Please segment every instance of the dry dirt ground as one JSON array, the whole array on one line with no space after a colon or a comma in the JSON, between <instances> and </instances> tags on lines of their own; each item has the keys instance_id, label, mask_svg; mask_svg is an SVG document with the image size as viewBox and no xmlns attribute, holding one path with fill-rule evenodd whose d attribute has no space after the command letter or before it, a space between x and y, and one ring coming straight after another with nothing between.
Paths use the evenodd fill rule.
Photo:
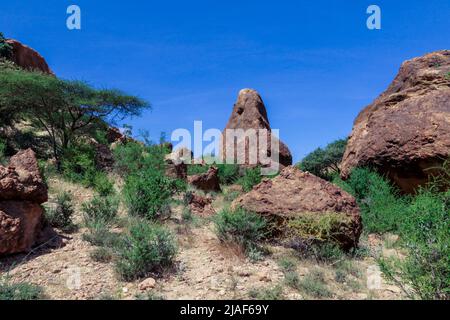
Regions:
<instances>
[{"instance_id":1,"label":"dry dirt ground","mask_svg":"<svg viewBox=\"0 0 450 320\"><path fill-rule=\"evenodd\" d=\"M196 217L189 223L184 223L181 218L182 206L174 205L172 218L165 223L176 233L179 244L179 252L176 259L176 266L173 271L156 280L155 286L144 291L139 288L140 281L127 283L117 280L112 263L100 263L93 260L89 255L95 247L82 239L82 234L87 231L82 228L71 234L60 234L64 246L54 247L49 245L38 248L28 255L15 255L0 260L0 275L8 274L12 282L24 281L42 286L48 299L133 299L140 298L189 299L249 299L266 292L282 299L314 299L321 298L304 290L294 289L287 284L280 261L287 258L296 263L295 271L301 280L311 272L319 270L323 273L326 286L331 293L328 299L404 299L401 290L382 281L381 285L370 291L367 286L368 278L373 279L373 267L377 265L373 257L366 255L362 258L346 258L348 267L345 281L336 281L336 265L318 263L310 259L299 259L291 249L268 245L269 254L261 261L251 263L238 248L221 244L214 233L214 225L211 219ZM69 183L51 179L50 184L51 200L57 192L62 190L71 191L74 196L75 203L79 204L91 198L92 191ZM381 253L387 255L397 254L396 249L387 249L391 241L370 235L362 244L368 251ZM219 198L214 204L217 211L223 206L223 199ZM76 221L81 221L78 205Z\"/></svg>"}]
</instances>

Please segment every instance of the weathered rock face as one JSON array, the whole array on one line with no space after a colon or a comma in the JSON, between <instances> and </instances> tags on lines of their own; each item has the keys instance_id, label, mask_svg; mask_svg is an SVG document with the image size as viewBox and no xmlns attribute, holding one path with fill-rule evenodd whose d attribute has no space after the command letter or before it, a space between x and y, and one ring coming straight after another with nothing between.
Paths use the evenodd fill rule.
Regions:
<instances>
[{"instance_id":1,"label":"weathered rock face","mask_svg":"<svg viewBox=\"0 0 450 320\"><path fill-rule=\"evenodd\" d=\"M233 159L233 155L227 155L225 147L226 145L226 133L228 129L239 129L248 130L252 129L256 130L261 129L266 129L268 133L267 142L265 146L266 141L260 141L259 136L256 140L255 144L258 150L264 146L268 149L265 155L283 166L287 166L292 165L292 156L287 146L282 142L277 139L279 142L279 159L274 155L271 154L271 130L265 106L259 94L255 90L249 89L243 89L240 92L232 113L223 133L223 144L222 159ZM235 148L235 157L244 152L245 163L248 164L250 158L249 151L249 140L245 139L236 141ZM258 153L257 157L258 165L262 162Z\"/></svg>"},{"instance_id":2,"label":"weathered rock face","mask_svg":"<svg viewBox=\"0 0 450 320\"><path fill-rule=\"evenodd\" d=\"M436 172L432 169L440 166L450 155L450 50L436 52L405 62L401 67L399 73L387 90L370 105L363 110L356 119L341 165L343 179L347 178L353 168L361 166L370 166L375 168L392 179L404 192L412 192L428 181L430 175Z\"/></svg>"},{"instance_id":3,"label":"weathered rock face","mask_svg":"<svg viewBox=\"0 0 450 320\"><path fill-rule=\"evenodd\" d=\"M241 207L251 212L280 221L291 221L294 227L296 221L313 224L314 220L329 219L336 222L334 229L329 231L332 239L322 239L338 242L343 248L348 249L357 245L362 229L360 213L355 199L350 195L336 186L309 173L302 172L295 167L290 166L282 170L279 175L273 179L265 179L250 192L239 197L232 203L232 208ZM290 235L292 230L285 229L285 233Z\"/></svg>"},{"instance_id":4,"label":"weathered rock face","mask_svg":"<svg viewBox=\"0 0 450 320\"><path fill-rule=\"evenodd\" d=\"M186 180L187 176L187 165L183 162L176 159L174 159L172 154L168 154L165 159L166 167L166 175L171 178L178 179Z\"/></svg>"},{"instance_id":5,"label":"weathered rock face","mask_svg":"<svg viewBox=\"0 0 450 320\"><path fill-rule=\"evenodd\" d=\"M198 189L208 192L221 192L220 181L218 175L218 168L211 166L206 173L198 175L188 176L188 183L192 185Z\"/></svg>"},{"instance_id":6,"label":"weathered rock face","mask_svg":"<svg viewBox=\"0 0 450 320\"><path fill-rule=\"evenodd\" d=\"M10 163L8 168L0 166L0 201L5 200L26 200L40 204L46 202L48 199L48 195L47 188L40 174L35 154L30 148L24 151L21 151L11 158Z\"/></svg>"},{"instance_id":7,"label":"weathered rock face","mask_svg":"<svg viewBox=\"0 0 450 320\"><path fill-rule=\"evenodd\" d=\"M13 50L12 61L19 66L27 70L37 70L47 74L54 75L44 58L35 50L23 44L18 41L13 39L6 40L6 42L12 46Z\"/></svg>"},{"instance_id":8,"label":"weathered rock face","mask_svg":"<svg viewBox=\"0 0 450 320\"><path fill-rule=\"evenodd\" d=\"M0 166L0 254L8 254L29 251L39 238L40 238L44 227L43 220L43 211L40 205L48 200L47 188L40 174L36 158L34 152L30 149L20 152L10 159L10 163L8 168Z\"/></svg>"}]
</instances>

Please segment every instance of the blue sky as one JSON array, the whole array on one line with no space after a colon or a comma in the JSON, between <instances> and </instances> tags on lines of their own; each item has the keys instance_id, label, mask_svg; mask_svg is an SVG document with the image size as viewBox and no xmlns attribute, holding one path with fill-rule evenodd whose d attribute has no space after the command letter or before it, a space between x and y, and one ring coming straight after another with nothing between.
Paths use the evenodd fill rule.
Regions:
<instances>
[{"instance_id":1,"label":"blue sky","mask_svg":"<svg viewBox=\"0 0 450 320\"><path fill-rule=\"evenodd\" d=\"M22 0L18 1L2 1L0 8L0 29L6 37L15 38L39 51L60 78L84 80L97 87L114 87L139 96L151 102L153 110L145 113L142 118L125 121L136 130L147 130L156 140L162 130L169 134L176 128L193 129L193 120L202 120L205 128L224 128L239 90L248 87L258 90L266 103L272 127L280 129L281 139L288 143L296 162L313 149L350 134L355 116L388 86L403 61L435 50L450 49L450 0L421 0L399 1L386 0L274 1L239 0L164 1L48 0L44 1ZM82 15L82 30L72 32L66 28L66 8L72 4L80 5ZM366 26L366 8L372 4L380 5L382 12L382 30L368 30Z\"/></svg>"}]
</instances>

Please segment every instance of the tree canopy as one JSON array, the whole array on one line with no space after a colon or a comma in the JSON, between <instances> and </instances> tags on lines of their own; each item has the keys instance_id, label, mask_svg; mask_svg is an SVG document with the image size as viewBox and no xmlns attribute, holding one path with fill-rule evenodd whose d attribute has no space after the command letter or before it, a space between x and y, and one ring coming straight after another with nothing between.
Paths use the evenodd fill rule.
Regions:
<instances>
[{"instance_id":1,"label":"tree canopy","mask_svg":"<svg viewBox=\"0 0 450 320\"><path fill-rule=\"evenodd\" d=\"M84 82L62 80L50 75L43 74L39 72L30 72L19 69L3 68L0 71L0 118L0 123L6 123L19 117L26 117L38 128L45 130L50 136L53 146L53 154L58 161L62 151L68 148L77 136L106 123L114 123L127 117L139 116L143 110L150 107L148 103L134 96L128 95L118 90L102 89L96 89Z\"/></svg>"},{"instance_id":2,"label":"tree canopy","mask_svg":"<svg viewBox=\"0 0 450 320\"><path fill-rule=\"evenodd\" d=\"M335 174L340 173L339 165L341 161L344 154L347 143L347 139L341 139L333 142L327 145L324 149L320 148L315 150L309 154L297 165L301 170L309 172L324 179L328 180Z\"/></svg>"}]
</instances>

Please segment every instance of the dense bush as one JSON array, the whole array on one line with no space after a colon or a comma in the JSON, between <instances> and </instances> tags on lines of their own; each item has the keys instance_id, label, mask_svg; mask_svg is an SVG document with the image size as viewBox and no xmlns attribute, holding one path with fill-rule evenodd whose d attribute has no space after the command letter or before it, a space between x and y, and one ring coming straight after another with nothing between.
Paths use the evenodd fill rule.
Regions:
<instances>
[{"instance_id":1,"label":"dense bush","mask_svg":"<svg viewBox=\"0 0 450 320\"><path fill-rule=\"evenodd\" d=\"M217 235L220 241L224 242L235 243L244 248L247 254L252 253L253 249L258 248L258 242L264 238L266 234L266 227L267 225L265 220L257 214L248 212L240 208L234 211L225 208L214 218L215 227Z\"/></svg>"},{"instance_id":2,"label":"dense bush","mask_svg":"<svg viewBox=\"0 0 450 320\"><path fill-rule=\"evenodd\" d=\"M0 300L38 300L44 298L43 293L43 289L40 287L32 284L26 283L12 283L4 278L0 280Z\"/></svg>"},{"instance_id":3,"label":"dense bush","mask_svg":"<svg viewBox=\"0 0 450 320\"><path fill-rule=\"evenodd\" d=\"M117 216L118 206L118 199L114 197L102 197L96 196L91 200L82 204L82 210L84 222L86 226L92 226L99 223L103 223L107 225L111 224L115 220Z\"/></svg>"},{"instance_id":4,"label":"dense bush","mask_svg":"<svg viewBox=\"0 0 450 320\"><path fill-rule=\"evenodd\" d=\"M258 184L262 181L261 169L258 167L254 168L252 168L246 169L244 175L237 180L236 183L242 186L243 190L247 192L251 191L254 186Z\"/></svg>"},{"instance_id":5,"label":"dense bush","mask_svg":"<svg viewBox=\"0 0 450 320\"><path fill-rule=\"evenodd\" d=\"M78 183L81 183L86 186L89 187L93 186L95 177L97 172L95 165L95 152L94 148L90 145L85 143L77 143L70 147L64 152L61 163L62 163L62 169L64 177L71 181Z\"/></svg>"},{"instance_id":6,"label":"dense bush","mask_svg":"<svg viewBox=\"0 0 450 320\"><path fill-rule=\"evenodd\" d=\"M12 55L13 51L13 49L11 45L6 42L6 38L4 36L2 32L0 32L0 58L3 58L10 59Z\"/></svg>"},{"instance_id":7,"label":"dense bush","mask_svg":"<svg viewBox=\"0 0 450 320\"><path fill-rule=\"evenodd\" d=\"M344 182L337 177L334 180L335 183L351 194L354 195L360 208L365 232L374 233L394 232L397 231L408 206L409 198L400 196L396 188L386 179L377 173L367 168L357 168L352 171L349 179Z\"/></svg>"},{"instance_id":8,"label":"dense bush","mask_svg":"<svg viewBox=\"0 0 450 320\"><path fill-rule=\"evenodd\" d=\"M307 171L315 175L324 179L330 180L334 175L340 173L339 165L341 161L344 154L347 143L347 139L342 139L333 142L328 145L323 149L319 148L315 150L304 158L297 166L303 171Z\"/></svg>"},{"instance_id":9,"label":"dense bush","mask_svg":"<svg viewBox=\"0 0 450 320\"><path fill-rule=\"evenodd\" d=\"M239 177L240 170L239 165L235 164L217 164L218 172L218 176L221 184L227 185L235 183L236 181Z\"/></svg>"},{"instance_id":10,"label":"dense bush","mask_svg":"<svg viewBox=\"0 0 450 320\"><path fill-rule=\"evenodd\" d=\"M94 189L100 196L105 197L113 195L115 192L114 185L110 180L105 172L98 171L94 176L92 183L92 185Z\"/></svg>"},{"instance_id":11,"label":"dense bush","mask_svg":"<svg viewBox=\"0 0 450 320\"><path fill-rule=\"evenodd\" d=\"M6 141L5 141L0 138L0 164L4 164L5 160L6 160L5 157L5 153L7 145L6 146Z\"/></svg>"},{"instance_id":12,"label":"dense bush","mask_svg":"<svg viewBox=\"0 0 450 320\"><path fill-rule=\"evenodd\" d=\"M400 239L402 247L406 249L408 254L404 259L381 259L380 263L384 274L391 280L401 285L410 296L414 298L418 297L424 299L441 299L446 300L450 299L450 191L446 193L437 193L427 190L422 190L412 201L399 228Z\"/></svg>"},{"instance_id":13,"label":"dense bush","mask_svg":"<svg viewBox=\"0 0 450 320\"><path fill-rule=\"evenodd\" d=\"M120 244L117 248L118 256L116 263L116 270L121 278L128 281L147 276L151 273L159 274L172 265L177 251L176 242L172 233L163 227L156 224L149 224L144 221L140 221L131 225L128 234L123 237Z\"/></svg>"},{"instance_id":14,"label":"dense bush","mask_svg":"<svg viewBox=\"0 0 450 320\"><path fill-rule=\"evenodd\" d=\"M67 192L62 192L57 195L56 202L56 206L51 208L47 208L46 213L46 218L50 225L57 228L67 232L73 231L76 227L72 220L74 212L73 203L73 198L71 194Z\"/></svg>"}]
</instances>

